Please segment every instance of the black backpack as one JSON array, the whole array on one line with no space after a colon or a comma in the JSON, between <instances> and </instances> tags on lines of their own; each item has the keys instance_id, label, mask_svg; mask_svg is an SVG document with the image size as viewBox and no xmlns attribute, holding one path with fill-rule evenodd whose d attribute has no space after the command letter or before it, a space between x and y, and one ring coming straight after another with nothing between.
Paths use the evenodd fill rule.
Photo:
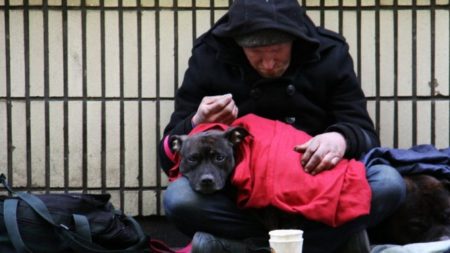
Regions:
<instances>
[{"instance_id":1,"label":"black backpack","mask_svg":"<svg viewBox=\"0 0 450 253\"><path fill-rule=\"evenodd\" d=\"M22 192L13 192L6 180L5 176L1 173L0 181L9 192L9 196L0 196L0 253L119 253L140 253L149 252L148 247L149 238L138 224L132 217L125 215L111 205L109 194L33 194Z\"/></svg>"}]
</instances>

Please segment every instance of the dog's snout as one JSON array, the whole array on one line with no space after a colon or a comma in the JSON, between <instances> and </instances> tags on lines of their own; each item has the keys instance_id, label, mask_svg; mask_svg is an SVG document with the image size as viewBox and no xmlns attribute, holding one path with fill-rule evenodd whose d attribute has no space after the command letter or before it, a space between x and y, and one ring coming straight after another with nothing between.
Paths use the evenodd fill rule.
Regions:
<instances>
[{"instance_id":1,"label":"dog's snout","mask_svg":"<svg viewBox=\"0 0 450 253\"><path fill-rule=\"evenodd\" d=\"M202 185L210 185L214 184L214 177L210 174L206 174L208 175L204 175L201 177L201 181L200 181Z\"/></svg>"}]
</instances>

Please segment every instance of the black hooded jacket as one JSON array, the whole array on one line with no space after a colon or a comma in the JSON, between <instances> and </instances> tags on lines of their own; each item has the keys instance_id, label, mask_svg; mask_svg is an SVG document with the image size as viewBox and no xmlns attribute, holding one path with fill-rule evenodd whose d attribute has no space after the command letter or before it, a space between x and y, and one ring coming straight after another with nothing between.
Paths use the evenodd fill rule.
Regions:
<instances>
[{"instance_id":1,"label":"black hooded jacket","mask_svg":"<svg viewBox=\"0 0 450 253\"><path fill-rule=\"evenodd\" d=\"M348 46L343 37L324 28L316 27L296 0L236 0L225 15L208 31L196 40L183 82L175 96L175 109L166 128L160 145L159 156L162 168L166 171L173 165L164 152L164 137L174 134L188 134L192 129L191 120L198 108L203 97L231 93L239 111L239 116L251 113L267 118L287 122L313 136L324 132L337 131L344 135L347 142L346 158L358 158L370 149L379 145L379 140L366 108L366 100L355 74L351 57L348 51ZM235 36L267 28L278 29L295 35L290 66L281 78L263 79L250 65L241 48L233 41Z\"/></svg>"}]
</instances>

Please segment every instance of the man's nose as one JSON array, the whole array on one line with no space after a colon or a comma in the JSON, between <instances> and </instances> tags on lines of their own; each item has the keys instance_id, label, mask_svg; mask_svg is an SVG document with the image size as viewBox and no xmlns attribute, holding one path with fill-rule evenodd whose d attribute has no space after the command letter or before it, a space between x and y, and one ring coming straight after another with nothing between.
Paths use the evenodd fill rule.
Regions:
<instances>
[{"instance_id":1,"label":"man's nose","mask_svg":"<svg viewBox=\"0 0 450 253\"><path fill-rule=\"evenodd\" d=\"M264 58L262 64L263 62L263 68L268 69L273 69L275 64L275 62L273 58Z\"/></svg>"}]
</instances>

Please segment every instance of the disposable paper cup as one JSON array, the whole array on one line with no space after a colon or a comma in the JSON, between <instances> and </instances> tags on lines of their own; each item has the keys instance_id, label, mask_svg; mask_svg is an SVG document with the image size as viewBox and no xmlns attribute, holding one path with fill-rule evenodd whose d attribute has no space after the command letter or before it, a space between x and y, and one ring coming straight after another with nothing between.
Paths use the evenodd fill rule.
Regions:
<instances>
[{"instance_id":1,"label":"disposable paper cup","mask_svg":"<svg viewBox=\"0 0 450 253\"><path fill-rule=\"evenodd\" d=\"M269 242L271 248L273 253L302 253L303 241L303 230L286 229L286 230L283 229L279 230L273 230L269 232L270 237Z\"/></svg>"}]
</instances>

